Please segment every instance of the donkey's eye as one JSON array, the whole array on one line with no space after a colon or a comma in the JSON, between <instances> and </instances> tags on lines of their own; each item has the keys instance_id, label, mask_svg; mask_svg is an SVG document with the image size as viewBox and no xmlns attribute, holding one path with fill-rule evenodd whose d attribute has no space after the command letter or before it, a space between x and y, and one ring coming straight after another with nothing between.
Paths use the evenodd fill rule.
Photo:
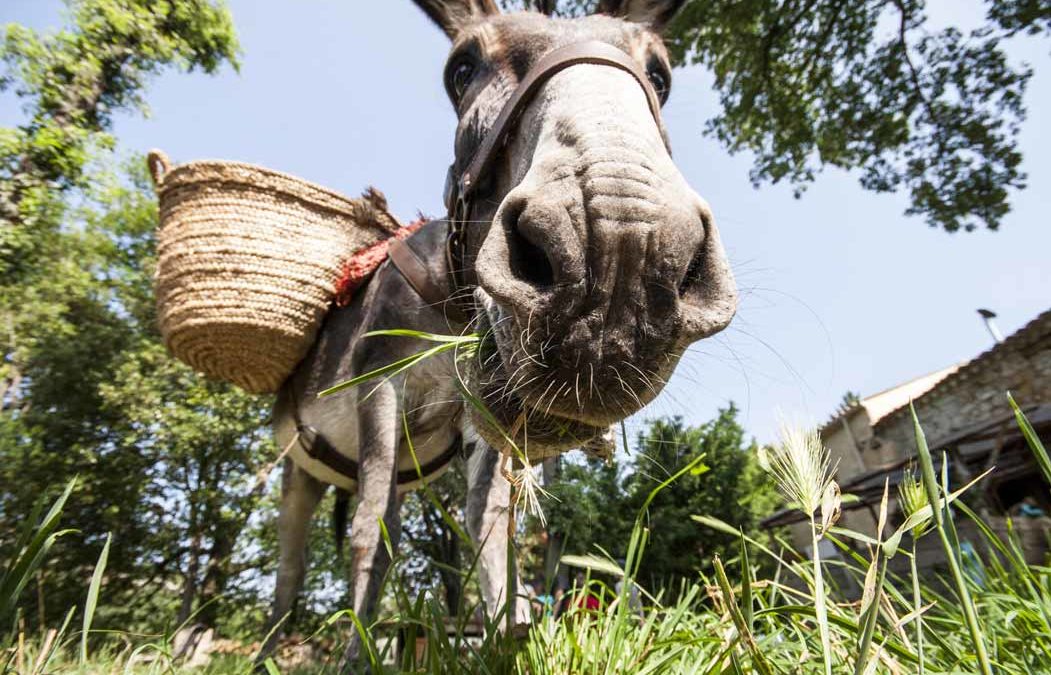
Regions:
<instances>
[{"instance_id":1,"label":"donkey's eye","mask_svg":"<svg viewBox=\"0 0 1051 675\"><path fill-rule=\"evenodd\" d=\"M455 64L450 71L449 80L450 90L457 102L461 99L472 81L476 71L476 67L473 61L466 59L462 59Z\"/></svg>"},{"instance_id":2,"label":"donkey's eye","mask_svg":"<svg viewBox=\"0 0 1051 675\"><path fill-rule=\"evenodd\" d=\"M647 75L654 89L659 101L663 105L667 100L670 90L670 78L666 72L660 68L651 66L647 71Z\"/></svg>"}]
</instances>

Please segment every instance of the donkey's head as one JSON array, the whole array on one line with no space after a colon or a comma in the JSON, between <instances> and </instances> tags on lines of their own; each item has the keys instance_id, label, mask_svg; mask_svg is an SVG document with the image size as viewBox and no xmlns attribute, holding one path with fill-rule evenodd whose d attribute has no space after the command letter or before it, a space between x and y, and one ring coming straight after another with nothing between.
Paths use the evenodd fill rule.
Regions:
<instances>
[{"instance_id":1,"label":"donkey's head","mask_svg":"<svg viewBox=\"0 0 1051 675\"><path fill-rule=\"evenodd\" d=\"M490 337L483 344L471 385L505 428L526 427L528 454L537 456L579 445L656 397L688 344L717 332L730 322L736 307L736 288L708 205L687 183L671 159L659 109L670 92L670 63L659 32L684 0L617 0L601 2L599 15L559 20L532 12L501 15L493 0L415 0L450 37L453 45L445 70L445 85L459 116L451 180L469 182L470 198L450 205L462 223L452 262L462 267L460 283L474 287L477 328ZM494 150L482 175L467 175L521 82L539 78L507 125L509 134ZM491 440L500 440L484 421L478 429ZM553 53L560 66L549 68Z\"/></svg>"}]
</instances>

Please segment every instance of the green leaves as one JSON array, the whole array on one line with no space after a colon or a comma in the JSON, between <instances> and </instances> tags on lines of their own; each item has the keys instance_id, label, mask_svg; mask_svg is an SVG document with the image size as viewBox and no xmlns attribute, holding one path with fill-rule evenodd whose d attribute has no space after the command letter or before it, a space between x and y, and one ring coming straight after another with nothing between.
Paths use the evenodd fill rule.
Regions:
<instances>
[{"instance_id":1,"label":"green leaves","mask_svg":"<svg viewBox=\"0 0 1051 675\"><path fill-rule=\"evenodd\" d=\"M180 535L190 539L187 512L194 510L197 541L215 538L220 561L253 500L243 498L241 479L254 473L259 453L271 449L256 430L266 418L267 401L197 380L191 370L171 362L155 330L151 277L157 204L141 170L116 177L115 141L108 133L115 115L144 111L145 84L166 68L212 72L235 59L238 50L230 13L220 1L73 0L67 4L64 29L45 33L14 25L0 27L0 86L12 108L24 110L19 126L0 129L0 379L0 514L0 540L10 541L19 524L11 514L26 514L45 487L79 472L83 497L66 506L65 520L92 541L120 528L108 563L112 575L134 577L148 567L158 586L173 580L186 560ZM43 622L63 620L57 613L83 598L83 570L91 568L97 551L80 546L67 551L66 564L49 571ZM150 607L127 602L123 612L150 615ZM117 589L118 594L135 592L129 584Z\"/></svg>"},{"instance_id":2,"label":"green leaves","mask_svg":"<svg viewBox=\"0 0 1051 675\"><path fill-rule=\"evenodd\" d=\"M1011 193L1026 186L1017 134L1026 114L1023 98L1032 70L1008 62L1002 40L1021 34L1051 36L1051 7L1041 0L985 0L987 22L967 33L956 27L937 28L929 24L923 0L706 0L687 3L664 32L676 63L701 63L713 72L722 110L705 124L704 132L720 141L732 153L747 151L755 157L750 176L754 184L790 182L799 197L826 167L857 171L862 188L878 192L908 192L910 203L905 214L923 217L929 225L951 231L998 227L1010 209ZM575 16L595 10L595 0L562 0L556 3L559 16ZM504 7L519 7L530 2L503 0Z\"/></svg>"},{"instance_id":3,"label":"green leaves","mask_svg":"<svg viewBox=\"0 0 1051 675\"><path fill-rule=\"evenodd\" d=\"M549 524L548 532L564 537L568 554L593 554L596 545L621 557L636 513L647 507L653 524L648 545L650 553L642 572L650 584L673 585L677 579L692 579L699 568L711 572L711 556L717 553L729 560L738 550L738 527L750 535L761 536L757 530L759 518L773 510L774 490L755 462L754 448L737 420L737 410L731 405L708 423L691 427L675 417L652 420L639 434L629 460L612 465L591 461L575 461L569 456L559 460L561 476L549 489L556 498L544 504ZM691 519L696 513L736 524L725 529L698 529Z\"/></svg>"},{"instance_id":4,"label":"green leaves","mask_svg":"<svg viewBox=\"0 0 1051 675\"><path fill-rule=\"evenodd\" d=\"M24 522L23 529L13 549L14 555L6 564L3 575L0 579L0 637L12 634L9 629L14 618L18 600L23 590L33 576L41 569L48 554L57 539L71 530L57 530L67 499L76 484L76 479L72 479L66 486L64 490L52 505L43 519L39 519L43 504L42 497Z\"/></svg>"},{"instance_id":5,"label":"green leaves","mask_svg":"<svg viewBox=\"0 0 1051 675\"><path fill-rule=\"evenodd\" d=\"M1051 458L1049 458L1048 453L1032 426L1010 393L1008 393L1007 397L1016 419L1018 425L1046 481L1051 483Z\"/></svg>"},{"instance_id":6,"label":"green leaves","mask_svg":"<svg viewBox=\"0 0 1051 675\"><path fill-rule=\"evenodd\" d=\"M0 143L0 184L10 188L0 191L0 279L48 263L47 251L40 241L26 241L56 232L54 206L59 206L70 191L89 187L88 164L111 151L115 141L107 134L115 114L129 110L145 111L143 92L147 79L168 66L214 72L224 63L236 64L237 43L228 9L209 0L183 0L179 2L154 2L150 0L77 0L69 3L72 26L56 33L42 34L17 25L0 27L0 59L7 67L6 85L17 95L26 112L26 120L16 131L16 143Z\"/></svg>"},{"instance_id":7,"label":"green leaves","mask_svg":"<svg viewBox=\"0 0 1051 675\"><path fill-rule=\"evenodd\" d=\"M773 670L756 643L750 627L750 619L746 619L737 603L737 600L720 559L717 555L714 559L714 564L717 581L722 594L722 598L732 621L753 661L756 670L763 675L773 675ZM748 612L750 618L753 615L749 607Z\"/></svg>"},{"instance_id":8,"label":"green leaves","mask_svg":"<svg viewBox=\"0 0 1051 675\"><path fill-rule=\"evenodd\" d=\"M563 555L560 560L561 564L579 568L591 570L599 573L608 574L618 579L624 577L625 571L622 567L610 559L593 555Z\"/></svg>"},{"instance_id":9,"label":"green leaves","mask_svg":"<svg viewBox=\"0 0 1051 675\"><path fill-rule=\"evenodd\" d=\"M404 645L426 637L423 652L405 648L396 658L395 671L427 673L523 672L532 674L581 673L785 673L822 671L821 623L828 633L832 671L871 675L877 672L981 672L982 652L974 648L966 614L968 606L981 620L981 637L989 646L990 662L1002 673L1043 672L1051 647L1051 568L1025 565L1017 533L996 531L955 499L973 483L949 494L943 462L938 489L947 539L957 542L952 515L960 509L979 526L965 536L978 547L1000 553L967 560L963 580L972 595L966 601L946 595L946 579L919 578L912 555L912 587L886 565L891 555L879 545L890 514L890 489L884 491L874 537L854 537L872 548L867 552L842 546L843 558L826 557L822 564L843 574L828 575L827 597L815 587L817 565L782 546L776 552L718 517L698 516L693 521L731 537L733 546L711 557L713 576L686 579L675 596L639 582L638 573L660 563L648 547L661 529L675 524L656 516L664 495L692 478L687 467L671 485L661 481L649 505L651 518L637 510L632 528L619 543L627 552L622 564L605 555L566 556L562 562L590 570L583 587L599 601L598 609L586 607L578 595L565 601L561 617L539 616L524 639L498 629L507 613L484 619L485 637L478 642L465 635L478 606L469 594L462 595L453 613L434 596L431 584L406 587L405 569L414 563L399 555L387 580L397 607L377 622L366 625L348 609L330 615L307 641L312 642L341 628L362 635L367 660L378 673L393 655L394 643L383 636L404 635ZM155 640L124 632L125 648L109 654L102 647L93 652L80 671L189 673L191 668L175 661L170 638ZM38 638L27 632L29 673L64 672L78 669L77 641L66 637L76 608L58 617L57 628ZM89 588L81 647L89 629L108 555L105 550L98 560ZM249 661L217 659L208 672L246 672ZM473 588L478 558L474 555L460 579ZM835 580L844 576L862 583L862 600L857 602L855 581L841 587ZM776 567L766 573L753 557L766 559ZM824 535L831 541L846 530L835 526ZM32 523L51 522L40 507ZM709 474L699 486L718 490ZM280 672L273 661L261 666L268 673ZM321 642L336 659L340 648ZM908 531L916 524L905 521L897 531ZM11 650L0 654L0 671L3 667ZM149 651L149 664L138 660ZM720 453L709 448L709 460ZM66 562L53 560L52 569Z\"/></svg>"},{"instance_id":10,"label":"green leaves","mask_svg":"<svg viewBox=\"0 0 1051 675\"><path fill-rule=\"evenodd\" d=\"M858 169L862 187L878 192L907 191L911 198L906 214L923 216L929 225L952 231L983 226L995 230L1009 210L1009 193L1025 186L1016 134L1025 115L1022 98L1032 71L1009 64L999 38L1048 19L1020 11L1000 12L1002 3L989 1L994 22L966 34L952 27L937 32L929 26L920 0L813 1L713 0L688 3L667 31L676 61L704 64L712 70L723 110L706 124L705 132L719 140L732 152L746 151L754 154L753 183L789 181L799 196L824 168Z\"/></svg>"},{"instance_id":11,"label":"green leaves","mask_svg":"<svg viewBox=\"0 0 1051 675\"><path fill-rule=\"evenodd\" d=\"M926 440L914 408L910 400L910 410L912 414L916 436L917 450L923 482L928 495L929 504L926 508L933 511L934 525L949 565L950 577L954 585L960 605L961 612L970 635L972 646L981 671L985 675L992 675L993 671L978 618L978 614L960 564L959 554L960 550L949 502L947 461L943 459L943 482L940 486L935 477L933 464ZM946 499L940 499L939 491L946 495Z\"/></svg>"},{"instance_id":12,"label":"green leaves","mask_svg":"<svg viewBox=\"0 0 1051 675\"><path fill-rule=\"evenodd\" d=\"M112 536L107 534L106 540L95 567L91 580L85 604L80 647L80 665L86 665L88 658L88 640L98 601L103 575L106 569Z\"/></svg>"}]
</instances>

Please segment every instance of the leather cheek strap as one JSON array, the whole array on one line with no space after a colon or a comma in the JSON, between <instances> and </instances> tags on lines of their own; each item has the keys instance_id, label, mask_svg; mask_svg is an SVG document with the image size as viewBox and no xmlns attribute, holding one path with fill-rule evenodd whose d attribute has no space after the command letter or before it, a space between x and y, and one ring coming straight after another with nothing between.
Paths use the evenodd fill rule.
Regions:
<instances>
[{"instance_id":1,"label":"leather cheek strap","mask_svg":"<svg viewBox=\"0 0 1051 675\"><path fill-rule=\"evenodd\" d=\"M560 71L572 66L582 64L604 65L620 69L633 76L645 93L650 110L663 136L663 126L660 114L660 102L646 75L633 58L618 48L600 41L586 41L555 49L547 54L527 73L501 111L494 125L486 135L467 168L460 176L457 184L453 184L452 168L447 178L446 199L450 212L453 208L452 200L456 197L466 200L478 183L478 178L487 172L509 133L517 124L519 116L545 82Z\"/></svg>"},{"instance_id":2,"label":"leather cheek strap","mask_svg":"<svg viewBox=\"0 0 1051 675\"><path fill-rule=\"evenodd\" d=\"M458 322L465 323L466 319L458 304L450 301L450 292L433 278L426 264L407 241L395 239L390 242L388 250L388 257L415 292L426 304L442 311L446 318Z\"/></svg>"}]
</instances>

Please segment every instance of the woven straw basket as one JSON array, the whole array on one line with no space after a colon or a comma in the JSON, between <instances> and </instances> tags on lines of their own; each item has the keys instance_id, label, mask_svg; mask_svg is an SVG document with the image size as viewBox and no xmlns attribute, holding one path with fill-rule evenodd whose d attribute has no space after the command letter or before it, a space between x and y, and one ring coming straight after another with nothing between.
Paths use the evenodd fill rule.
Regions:
<instances>
[{"instance_id":1,"label":"woven straw basket","mask_svg":"<svg viewBox=\"0 0 1051 675\"><path fill-rule=\"evenodd\" d=\"M160 330L171 353L208 377L229 381L253 393L275 392L310 348L347 261L358 251L392 235L400 225L387 211L384 196L371 189L360 199L351 199L295 177L248 164L218 161L191 162L172 168L164 153L154 150L147 157L160 202L156 291Z\"/></svg>"}]
</instances>

